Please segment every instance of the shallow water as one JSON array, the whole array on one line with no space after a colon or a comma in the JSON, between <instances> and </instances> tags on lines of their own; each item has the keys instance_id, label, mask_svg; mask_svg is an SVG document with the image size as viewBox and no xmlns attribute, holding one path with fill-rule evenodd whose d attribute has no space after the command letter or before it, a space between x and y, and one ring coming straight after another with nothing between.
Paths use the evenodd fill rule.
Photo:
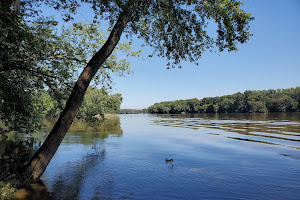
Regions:
<instances>
[{"instance_id":1,"label":"shallow water","mask_svg":"<svg viewBox=\"0 0 300 200\"><path fill-rule=\"evenodd\" d=\"M95 129L79 123L73 125L42 177L53 199L196 199L300 199L300 113L280 113L278 114L240 114L206 115L120 115L120 120L115 120ZM33 136L42 140L46 137L44 133ZM164 160L173 158L173 166ZM51 127L52 121L45 125ZM49 131L46 126L44 132Z\"/></svg>"}]
</instances>

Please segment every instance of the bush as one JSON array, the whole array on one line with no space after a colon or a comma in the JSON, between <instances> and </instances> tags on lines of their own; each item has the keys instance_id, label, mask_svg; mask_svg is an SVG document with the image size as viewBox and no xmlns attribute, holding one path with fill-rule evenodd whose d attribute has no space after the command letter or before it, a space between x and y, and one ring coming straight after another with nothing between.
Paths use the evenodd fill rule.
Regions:
<instances>
[{"instance_id":1,"label":"bush","mask_svg":"<svg viewBox=\"0 0 300 200\"><path fill-rule=\"evenodd\" d=\"M26 170L26 164L31 156L31 152L29 151L30 141L23 142L25 141L21 141L17 144L11 142L6 146L5 152L0 158L0 199L8 199L13 198L13 194L15 193L18 188L23 187L29 184L31 180L29 175Z\"/></svg>"}]
</instances>

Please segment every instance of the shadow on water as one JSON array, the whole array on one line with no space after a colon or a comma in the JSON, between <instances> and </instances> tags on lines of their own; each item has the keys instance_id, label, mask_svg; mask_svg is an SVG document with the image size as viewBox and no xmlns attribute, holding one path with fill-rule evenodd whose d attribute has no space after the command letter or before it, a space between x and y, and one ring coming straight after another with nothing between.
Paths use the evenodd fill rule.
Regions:
<instances>
[{"instance_id":1,"label":"shadow on water","mask_svg":"<svg viewBox=\"0 0 300 200\"><path fill-rule=\"evenodd\" d=\"M51 192L50 193L46 185L41 181L31 184L28 187L18 190L15 195L15 199L38 200L44 200L79 199L80 194L82 189L85 184L85 177L88 177L88 173L93 169L95 165L100 165L105 158L105 150L100 147L101 146L94 145L89 153L76 163L68 163L64 169L60 169L59 175L55 177L55 180L52 186Z\"/></svg>"},{"instance_id":2,"label":"shadow on water","mask_svg":"<svg viewBox=\"0 0 300 200\"><path fill-rule=\"evenodd\" d=\"M98 146L95 150L94 148L92 153L88 153L80 162L74 163L70 163L65 167L68 169L60 173L56 179L53 185L51 196L55 199L79 199L81 193L84 188L85 183L89 173L95 169L93 167L101 165L101 163L105 158L105 150Z\"/></svg>"},{"instance_id":3,"label":"shadow on water","mask_svg":"<svg viewBox=\"0 0 300 200\"><path fill-rule=\"evenodd\" d=\"M300 149L300 121L299 123L300 113L265 113L261 114L257 113L249 114L236 113L232 114L227 113L225 114L201 114L179 115L157 115L161 118L157 120L153 119L153 123L156 125L176 127L187 128L195 130L206 128L212 131L201 131L201 133L222 136L231 139L243 141L273 145L286 147L296 149Z\"/></svg>"}]
</instances>

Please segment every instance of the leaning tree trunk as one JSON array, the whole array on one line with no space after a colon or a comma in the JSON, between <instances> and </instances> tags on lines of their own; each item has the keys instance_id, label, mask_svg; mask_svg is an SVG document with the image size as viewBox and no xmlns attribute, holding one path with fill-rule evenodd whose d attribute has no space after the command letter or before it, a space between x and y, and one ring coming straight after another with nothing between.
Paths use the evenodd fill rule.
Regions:
<instances>
[{"instance_id":1,"label":"leaning tree trunk","mask_svg":"<svg viewBox=\"0 0 300 200\"><path fill-rule=\"evenodd\" d=\"M42 175L55 153L72 123L81 105L86 91L92 79L96 73L99 68L109 56L112 52L119 41L122 33L127 24L130 20L133 13L139 1L137 0L129 1L129 5L126 10L121 13L118 20L114 26L110 35L106 42L103 46L93 57L89 62L80 75L66 103L66 105L61 115L46 139L43 144L33 156L29 164L28 170L34 180L36 180Z\"/></svg>"}]
</instances>

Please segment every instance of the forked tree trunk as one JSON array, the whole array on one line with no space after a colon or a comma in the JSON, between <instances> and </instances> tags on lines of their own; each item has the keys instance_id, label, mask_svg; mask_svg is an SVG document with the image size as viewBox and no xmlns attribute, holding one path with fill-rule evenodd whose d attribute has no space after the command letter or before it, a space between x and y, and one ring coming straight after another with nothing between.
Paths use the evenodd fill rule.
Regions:
<instances>
[{"instance_id":1,"label":"forked tree trunk","mask_svg":"<svg viewBox=\"0 0 300 200\"><path fill-rule=\"evenodd\" d=\"M43 144L33 156L29 164L28 168L29 172L34 180L37 180L43 173L51 160L66 134L74 119L81 105L86 91L92 79L96 73L99 68L109 56L112 52L119 41L122 33L128 22L130 21L132 14L137 6L139 1L137 0L130 0L128 4L127 9L123 11L120 15L118 20L114 26L110 35L106 42L103 46L93 57L89 62L80 75L66 103L66 105L61 115L46 139Z\"/></svg>"}]
</instances>

